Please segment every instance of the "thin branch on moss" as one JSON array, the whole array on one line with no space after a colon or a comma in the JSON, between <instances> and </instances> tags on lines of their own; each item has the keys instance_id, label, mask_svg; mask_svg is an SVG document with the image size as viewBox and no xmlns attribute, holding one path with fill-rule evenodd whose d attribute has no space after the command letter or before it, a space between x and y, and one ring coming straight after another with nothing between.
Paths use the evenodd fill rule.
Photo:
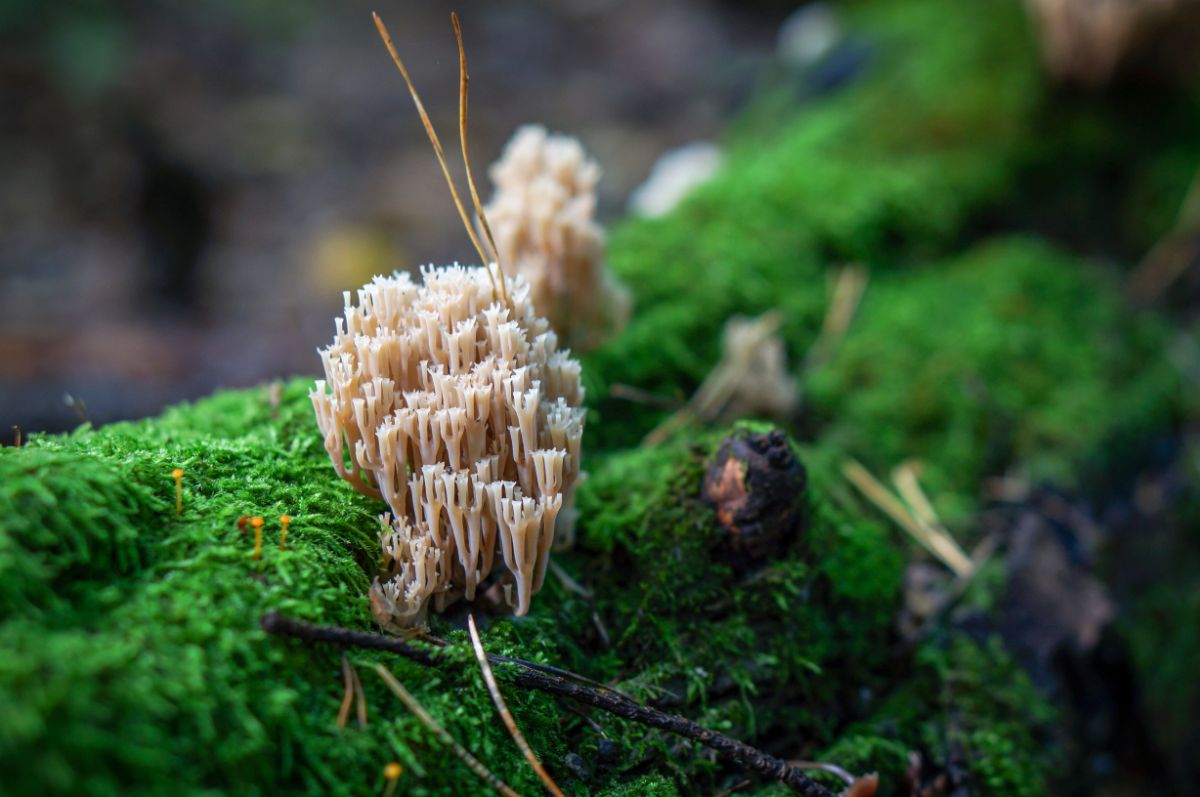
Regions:
<instances>
[{"instance_id":1,"label":"thin branch on moss","mask_svg":"<svg viewBox=\"0 0 1200 797\"><path fill-rule=\"evenodd\" d=\"M506 797L521 797L514 790L496 776L492 772L461 745L436 721L420 703L395 677L383 664L376 664L374 669L389 688L421 722L446 745L482 780Z\"/></svg>"},{"instance_id":2,"label":"thin branch on moss","mask_svg":"<svg viewBox=\"0 0 1200 797\"><path fill-rule=\"evenodd\" d=\"M496 708L507 730L520 751L549 792L556 797L564 797L562 792L529 745L506 704L487 657L473 615L468 614L468 626L474 651L486 686Z\"/></svg>"},{"instance_id":3,"label":"thin branch on moss","mask_svg":"<svg viewBox=\"0 0 1200 797\"><path fill-rule=\"evenodd\" d=\"M634 698L616 688L574 672L561 668L533 661L493 654L488 654L488 661L493 664L510 664L559 676L563 678L592 686L602 690L608 691L632 701ZM443 648L450 647L451 643L445 640L427 633L422 633L419 638L423 641Z\"/></svg>"},{"instance_id":4,"label":"thin branch on moss","mask_svg":"<svg viewBox=\"0 0 1200 797\"><path fill-rule=\"evenodd\" d=\"M672 733L708 746L725 759L767 778L778 780L806 797L833 797L833 793L800 770L775 757L733 738L706 728L690 720L643 705L613 692L581 685L551 674L518 665L510 677L515 685L567 698L610 713L618 717ZM403 656L421 665L441 669L453 666L399 639L333 626L317 626L272 612L262 617L261 626L270 634L329 644L390 652Z\"/></svg>"}]
</instances>

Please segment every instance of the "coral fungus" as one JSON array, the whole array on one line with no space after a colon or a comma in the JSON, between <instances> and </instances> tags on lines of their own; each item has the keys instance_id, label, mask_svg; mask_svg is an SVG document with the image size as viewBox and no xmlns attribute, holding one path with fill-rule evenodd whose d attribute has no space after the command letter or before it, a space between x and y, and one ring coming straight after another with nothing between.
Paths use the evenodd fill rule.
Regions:
<instances>
[{"instance_id":1,"label":"coral fungus","mask_svg":"<svg viewBox=\"0 0 1200 797\"><path fill-rule=\"evenodd\" d=\"M605 238L602 228L594 221L599 165L587 156L578 140L569 136L549 134L542 126L528 125L519 129L489 172L497 190L485 209L501 261L512 265L530 284L533 303L569 345L578 348L591 348L624 326L630 311L630 295L604 267Z\"/></svg>"},{"instance_id":2,"label":"coral fungus","mask_svg":"<svg viewBox=\"0 0 1200 797\"><path fill-rule=\"evenodd\" d=\"M544 577L556 521L578 475L584 416L579 363L557 347L557 337L534 309L527 284L519 278L507 280L509 303L500 302L487 271L456 266L424 269L420 286L406 274L376 278L358 292L357 306L346 293L345 319L338 319L335 341L321 352L326 378L310 393L327 450L339 475L361 492L383 498L391 508L381 538L387 576L372 585L371 600L375 616L386 625L406 628L423 622L430 599L439 610L462 595L471 600L492 571L497 550L517 589L510 599L518 615L526 612Z\"/></svg>"}]
</instances>

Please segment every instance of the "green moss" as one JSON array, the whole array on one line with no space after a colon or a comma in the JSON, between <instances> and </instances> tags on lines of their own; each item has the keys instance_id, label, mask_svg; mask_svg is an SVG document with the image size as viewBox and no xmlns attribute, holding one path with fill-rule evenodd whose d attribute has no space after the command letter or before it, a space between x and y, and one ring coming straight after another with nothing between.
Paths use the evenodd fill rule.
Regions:
<instances>
[{"instance_id":1,"label":"green moss","mask_svg":"<svg viewBox=\"0 0 1200 797\"><path fill-rule=\"evenodd\" d=\"M833 763L850 773L859 775L875 773L879 776L879 786L875 797L886 797L903 794L902 786L908 767L908 746L894 739L850 733L840 739L819 757L821 761ZM843 787L843 782L831 776L823 776L826 785L835 790Z\"/></svg>"},{"instance_id":2,"label":"green moss","mask_svg":"<svg viewBox=\"0 0 1200 797\"><path fill-rule=\"evenodd\" d=\"M1004 192L1012 166L1026 144L1027 122L1042 97L1035 55L1019 2L988 0L983 7L947 0L921 0L900 4L875 2L854 14L874 53L862 82L849 90L811 103L786 120L753 125L753 135L734 136L724 171L665 219L628 221L614 230L609 249L610 265L635 294L636 315L624 335L586 359L584 373L602 422L589 426L593 448L632 444L651 427L662 414L607 398L610 384L623 382L668 395L691 391L716 361L720 326L729 316L781 309L786 339L797 354L810 346L826 309L825 278L827 267L855 259L876 266L895 266L946 250L972 212Z\"/></svg>"},{"instance_id":3,"label":"green moss","mask_svg":"<svg viewBox=\"0 0 1200 797\"><path fill-rule=\"evenodd\" d=\"M926 461L927 483L972 500L983 478L1015 466L1031 478L1072 486L1087 467L1120 466L1153 440L1153 432L1168 427L1179 391L1178 375L1165 358L1166 330L1157 322L1126 311L1117 292L1075 260L1029 239L1008 239L987 244L952 262L877 281L869 288L856 322L828 365L809 377L806 391L823 428L821 440L861 459L881 474L909 456ZM948 505L951 514L960 514L965 502Z\"/></svg>"},{"instance_id":4,"label":"green moss","mask_svg":"<svg viewBox=\"0 0 1200 797\"><path fill-rule=\"evenodd\" d=\"M602 797L677 797L680 793L671 779L658 775L646 775L611 788L601 792Z\"/></svg>"},{"instance_id":5,"label":"green moss","mask_svg":"<svg viewBox=\"0 0 1200 797\"><path fill-rule=\"evenodd\" d=\"M92 572L114 578L140 571L147 552L140 539L139 526L165 506L153 494L124 479L118 470L91 456L34 449L21 456L0 458L0 516L6 519L0 537L0 619L23 613L49 612L72 600L70 596L80 580ZM70 500L77 506L69 515L62 508Z\"/></svg>"},{"instance_id":6,"label":"green moss","mask_svg":"<svg viewBox=\"0 0 1200 797\"><path fill-rule=\"evenodd\" d=\"M367 729L333 727L342 689L336 652L264 637L257 618L272 608L315 621L363 628L370 625L365 594L377 558L374 532L379 505L358 496L331 474L301 381L285 385L279 406L270 405L268 389L227 392L147 421L30 440L25 448L0 452L0 473L35 476L48 497L22 477L0 481L0 504L23 508L34 493L54 536L42 538L7 518L0 525L8 562L45 559L56 564L36 578L13 579L9 613L1 620L0 761L11 794L355 794L378 790L382 764L396 759L406 767L404 794L457 794L470 777L384 690L369 671L373 656L354 654L367 688L371 720ZM902 559L886 532L870 521L854 520L822 498L823 473L813 472L809 527L784 557L741 579L712 547L720 534L697 496L704 464L720 436L713 434L691 445L634 451L597 461L580 495L582 549L558 561L596 593L587 601L551 579L528 618L496 621L484 633L490 651L567 666L668 705L714 727L752 739L787 731L818 745L834 740L840 725L871 708L859 698L863 686L883 685ZM529 740L573 793L694 787L720 772L703 748L602 715L594 717L620 753L601 765L594 729L542 695L509 689L508 699ZM387 663L452 733L519 790L536 792L536 783L493 715L460 627L438 617L434 631L451 642L448 655L465 663L460 674L429 672L395 658ZM236 528L245 513L269 518L263 559L251 560L252 540ZM568 752L578 753L594 773L587 784L576 781L562 762ZM176 517L171 469L185 468L183 513ZM287 551L277 548L278 513L294 516ZM593 611L612 634L609 647L595 639ZM91 543L84 557L72 541L78 528ZM244 425L236 436L229 418Z\"/></svg>"},{"instance_id":7,"label":"green moss","mask_svg":"<svg viewBox=\"0 0 1200 797\"><path fill-rule=\"evenodd\" d=\"M951 518L969 509L982 478L1012 468L1061 483L1128 457L1168 422L1178 385L1161 358L1163 330L1123 309L1116 290L1074 260L1028 240L1004 240L951 259L979 214L1012 202L1016 167L1028 161L1043 93L1021 7L1015 0L915 0L857 5L848 13L873 56L859 83L774 122L754 112L731 138L725 172L663 220L626 222L613 233L611 265L636 294L637 311L627 331L584 363L591 403L589 479L579 490L579 548L555 559L593 598L551 577L528 618L497 620L484 630L488 650L568 667L733 735L885 777L880 793L896 793L908 750L965 773L972 795L1044 794L1053 757L1052 713L998 645L974 643L955 634L907 652L891 631L901 597L904 542L854 501L837 467L850 454L880 473L910 455L927 460L925 482ZM403 763L402 795L460 795L472 777L379 684L369 669L377 656L355 653L371 712L367 729L334 727L342 686L337 652L264 637L257 619L272 608L315 621L368 629L367 587L377 565L376 516L383 508L336 480L315 429L304 380L285 384L277 403L268 389L226 392L146 421L32 440L25 449L0 451L0 769L12 795L378 794L386 761ZM608 387L620 381L678 398L689 394L716 360L719 329L729 315L779 308L792 355L807 351L825 314L827 267L850 260L869 264L873 276L859 317L831 363L804 378L817 443L799 450L810 476L806 528L783 554L742 574L722 551L722 532L698 497L703 472L724 431L692 431L659 448L627 450L663 413L610 399ZM509 688L507 698L523 730L569 794L664 795L713 791L734 776L702 748L598 713L586 722L545 696ZM455 737L524 794L540 788L493 714L461 629L449 618L433 619L461 671L431 672L389 657L388 665ZM267 516L268 545L259 563L236 521L249 513ZM1171 625L1164 597L1159 625L1136 649L1145 668ZM996 587L993 569L964 600L986 608ZM276 547L277 515L294 516L288 550ZM174 467L185 468L184 511L174 515ZM1163 167L1146 184L1179 190L1173 170ZM578 754L591 777L580 781L564 759ZM1163 680L1151 700L1181 700ZM601 755L602 733L616 748Z\"/></svg>"},{"instance_id":8,"label":"green moss","mask_svg":"<svg viewBox=\"0 0 1200 797\"><path fill-rule=\"evenodd\" d=\"M211 400L173 409L160 419L29 441L25 448L0 452L0 505L7 509L0 524L6 582L0 669L0 762L8 794L357 794L377 792L382 764L395 758L405 764L407 794L453 794L471 776L427 736L363 667L371 711L370 728L337 732L333 722L341 692L337 654L266 638L256 627L262 613L272 608L316 621L366 628L370 620L364 597L377 556L375 504L354 493L333 476L312 424L304 383L291 383L277 409L269 406L267 389L224 393ZM488 697L470 668L460 676L431 673L394 659L388 663L445 725L514 785L532 793L537 784L492 716ZM516 692L508 697L532 741L555 767L563 752L559 709L546 697ZM536 658L554 650L552 634L534 634L526 632L488 634L494 649ZM243 513L268 517L266 549L261 564L251 561L252 541L235 527ZM184 511L175 517L172 468L185 468ZM276 515L286 512L294 516L287 550L278 550Z\"/></svg>"},{"instance_id":9,"label":"green moss","mask_svg":"<svg viewBox=\"0 0 1200 797\"><path fill-rule=\"evenodd\" d=\"M940 772L952 767L963 774L970 793L991 797L1038 797L1047 793L1062 753L1055 735L1056 712L996 639L982 644L953 631L946 638L923 644L914 656L914 669L901 686L890 695L873 718L856 727L857 733L900 741L908 748L920 752L926 765ZM878 743L870 761L881 768L895 766L895 747Z\"/></svg>"},{"instance_id":10,"label":"green moss","mask_svg":"<svg viewBox=\"0 0 1200 797\"><path fill-rule=\"evenodd\" d=\"M272 608L317 622L369 628L366 589L377 562L376 505L335 478L311 419L304 380L287 384L276 407L267 388L224 393L146 421L29 440L25 448L0 452L0 506L14 509L0 523L9 583L0 639L6 654L0 662L0 761L9 794L358 794L378 790L382 764L396 759L406 767L403 794L456 795L470 777L373 678L370 655L354 654L366 686L371 720L367 729L333 727L342 689L336 652L265 637L256 624ZM582 549L558 560L597 595L586 601L552 578L528 618L496 621L484 633L490 651L566 666L667 704L714 727L754 739L779 730L830 741L846 718L865 710L856 696L862 684L882 683L902 559L884 531L870 521L855 521L812 492L809 529L786 556L742 580L712 548L718 532L697 496L704 464L720 436L713 434L693 445L634 451L597 461L580 495ZM616 760L598 764L599 735L546 696L509 689L508 699L529 740L573 793L636 793L639 787L669 794L677 781L693 787L717 770L703 749L604 715L595 718L620 751ZM451 642L447 655L464 663L461 673L433 673L393 658L387 663L450 732L516 788L532 794L537 784L493 714L460 626L438 617L433 631ZM252 540L236 527L246 513L268 517L263 559L252 561ZM562 762L568 752L577 752L594 772L588 784L576 781ZM287 551L277 548L277 515L293 515ZM174 467L185 468L182 515L174 515ZM612 633L609 647L595 639L593 611Z\"/></svg>"},{"instance_id":11,"label":"green moss","mask_svg":"<svg viewBox=\"0 0 1200 797\"><path fill-rule=\"evenodd\" d=\"M611 631L612 650L620 659L623 690L698 708L707 723L745 737L792 733L814 745L830 739L838 726L862 708L862 691L881 684L888 659L891 622L898 607L902 560L893 537L871 521L848 517L824 497L825 472L810 470L807 526L784 555L739 578L720 544L725 533L698 497L704 469L723 433L712 433L691 442L615 455L595 466L580 500L587 570L602 619Z\"/></svg>"},{"instance_id":12,"label":"green moss","mask_svg":"<svg viewBox=\"0 0 1200 797\"><path fill-rule=\"evenodd\" d=\"M1200 713L1200 681L1195 676L1196 662L1200 660L1200 450L1193 439L1184 453L1182 500L1161 527L1146 535L1129 536L1113 555L1124 578L1117 596L1126 607L1119 616L1116 629L1130 651L1147 737L1163 763L1162 779L1185 793L1200 775L1200 765L1194 753L1200 743L1200 728L1195 719Z\"/></svg>"}]
</instances>

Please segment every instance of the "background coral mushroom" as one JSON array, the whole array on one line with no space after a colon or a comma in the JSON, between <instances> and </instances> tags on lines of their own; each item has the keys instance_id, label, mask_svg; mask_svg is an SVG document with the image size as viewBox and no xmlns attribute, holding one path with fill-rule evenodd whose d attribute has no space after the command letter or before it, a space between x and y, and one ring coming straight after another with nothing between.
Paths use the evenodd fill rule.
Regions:
<instances>
[{"instance_id":1,"label":"background coral mushroom","mask_svg":"<svg viewBox=\"0 0 1200 797\"><path fill-rule=\"evenodd\" d=\"M501 158L488 170L497 190L484 211L494 234L501 261L512 266L530 282L533 303L570 346L581 349L592 348L625 326L631 307L629 294L604 267L605 239L603 229L595 222L596 188L602 170L573 136L549 134L543 126L527 125L520 128L507 145Z\"/></svg>"},{"instance_id":2,"label":"background coral mushroom","mask_svg":"<svg viewBox=\"0 0 1200 797\"><path fill-rule=\"evenodd\" d=\"M372 610L381 624L404 627L422 623L430 600L438 610L462 596L471 600L499 557L516 589L509 602L523 615L543 580L558 515L578 476L584 416L579 363L557 347L556 335L535 311L523 279L507 280L509 303L499 303L487 271L456 266L424 269L419 286L406 274L376 278L359 290L357 306L346 293L345 318L338 318L335 341L321 352L326 378L318 381L311 397L326 449L339 475L362 493L383 498L390 508L381 537L386 575L371 586Z\"/></svg>"}]
</instances>

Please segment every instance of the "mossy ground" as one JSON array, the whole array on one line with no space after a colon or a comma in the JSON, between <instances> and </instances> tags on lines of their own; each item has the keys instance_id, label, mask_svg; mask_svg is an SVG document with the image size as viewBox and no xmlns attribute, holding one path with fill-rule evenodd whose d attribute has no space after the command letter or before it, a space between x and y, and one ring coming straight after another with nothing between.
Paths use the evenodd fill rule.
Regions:
<instances>
[{"instance_id":1,"label":"mossy ground","mask_svg":"<svg viewBox=\"0 0 1200 797\"><path fill-rule=\"evenodd\" d=\"M287 384L276 407L267 388L223 393L152 420L33 440L0 456L0 496L5 518L3 568L6 589L0 633L7 654L0 666L0 763L12 794L364 794L380 788L382 764L395 759L405 766L404 794L459 794L468 775L377 683L367 665L381 657L352 652L367 687L370 726L337 731L334 721L341 695L338 653L266 637L257 619L271 609L318 622L369 628L365 591L377 562L375 505L332 477L319 437L311 433L306 379ZM783 556L744 578L713 552L723 534L698 499L700 476L722 433L714 432L686 443L607 456L596 462L580 496L582 545L559 561L596 596L587 601L552 579L529 618L494 621L484 634L489 650L568 667L747 739L792 739L785 748L798 755L838 754L841 729L878 711L895 686L892 618L898 607L903 556L896 536L872 520L853 516L823 497L826 479L813 452L807 528ZM600 714L598 731L545 696L508 689L509 702L531 742L571 794L674 793L677 784L713 787L726 773L705 750ZM497 721L471 662L464 631L453 619L436 618L432 631L450 640L462 673L434 673L393 657L386 663L452 733L518 789L535 794L538 788ZM880 769L899 747L924 742L919 736L881 732L846 749L847 764ZM253 540L236 525L245 513L268 517L263 558L252 560ZM175 516L173 468L185 469L183 513ZM278 514L293 515L287 550L278 548ZM591 774L584 784L563 761L576 753ZM598 750L605 737L616 746L615 758ZM600 642L593 612L611 637Z\"/></svg>"},{"instance_id":2,"label":"mossy ground","mask_svg":"<svg viewBox=\"0 0 1200 797\"><path fill-rule=\"evenodd\" d=\"M972 795L1045 794L1055 763L1054 712L996 642L944 627L910 647L893 633L908 545L849 492L837 468L850 455L880 472L912 455L926 461L925 483L947 516L968 524L983 478L1007 472L1079 487L1088 471L1129 467L1149 440L1170 429L1181 387L1165 360L1162 322L1127 309L1114 280L1081 259L1028 237L976 235L984 220L1013 217L1026 170L1063 143L1045 139L1046 95L1019 2L986 0L986 10L951 0L855 5L850 20L871 54L858 82L785 118L765 100L732 135L727 169L666 219L624 223L611 238L611 264L637 297L629 330L584 362L590 393L588 480L579 491L579 546L556 561L594 596L585 598L552 577L527 618L493 620L484 631L489 650L568 667L785 755L815 758L884 775L881 794L896 794L910 749L963 774ZM455 614L433 619L462 670L434 673L402 660L354 652L371 711L367 729L334 727L342 691L338 653L266 637L256 624L266 610L356 628L371 626L365 593L377 564L377 504L335 479L313 422L304 379L286 383L276 404L267 388L225 392L145 421L32 440L0 454L0 762L6 794L378 794L385 762L403 763L402 794L451 796L476 788L466 769L437 744L373 677L369 664L383 660L454 735L523 794L540 789L495 718ZM809 468L808 525L782 555L749 573L737 573L719 553L721 531L697 497L704 465L727 430L689 430L655 449L635 446L664 413L608 396L618 381L671 396L687 396L715 362L721 325L728 316L781 308L787 345L797 360L812 343L825 313L827 269L850 259L868 264L872 280L855 326L824 368L800 375L806 398L801 458ZM531 743L569 794L654 795L715 791L739 778L696 746L597 713L587 721L545 696L508 688L508 700ZM1168 147L1138 184L1179 186L1166 165L1192 156ZM243 514L268 518L262 561L236 523ZM183 511L176 516L171 470L185 469ZM293 516L287 550L277 547L279 514ZM1158 216L1131 225L1130 239L1162 225ZM782 787L758 783L746 793L781 794Z\"/></svg>"}]
</instances>

